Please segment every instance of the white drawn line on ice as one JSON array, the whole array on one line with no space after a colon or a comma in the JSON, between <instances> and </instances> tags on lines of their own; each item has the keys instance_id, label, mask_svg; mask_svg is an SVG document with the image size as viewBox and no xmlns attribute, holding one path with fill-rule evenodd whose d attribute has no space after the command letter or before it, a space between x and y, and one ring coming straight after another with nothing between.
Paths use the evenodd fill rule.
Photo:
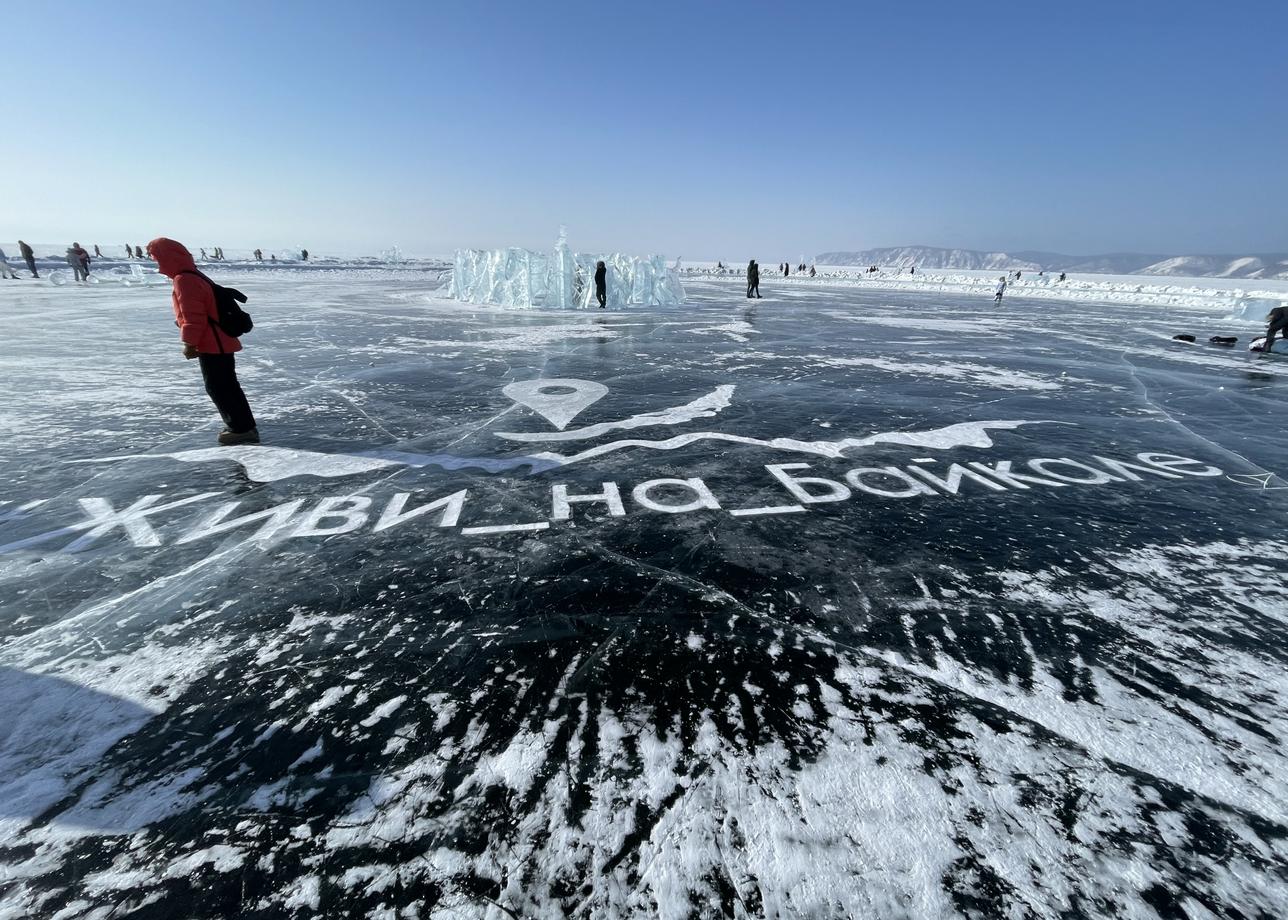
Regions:
<instances>
[{"instance_id":1,"label":"white drawn line on ice","mask_svg":"<svg viewBox=\"0 0 1288 920\"><path fill-rule=\"evenodd\" d=\"M775 506L765 506L753 508L731 509L730 514L734 516L754 516L803 512L805 510L802 505L796 504L795 505Z\"/></svg>"},{"instance_id":2,"label":"white drawn line on ice","mask_svg":"<svg viewBox=\"0 0 1288 920\"><path fill-rule=\"evenodd\" d=\"M871 446L880 443L944 450L960 447L991 447L994 443L987 433L991 429L1008 430L1031 424L1059 424L1053 420L997 420L958 423L940 428L923 431L906 431L884 432L861 438L848 438L836 441L806 441L790 438L763 439L717 432L695 432L657 441L634 439L619 440L570 455L547 452L533 453L530 457L560 465L568 465L631 447L640 447L659 450L674 450L703 440L717 440L839 459L844 459L846 449Z\"/></svg>"},{"instance_id":3,"label":"white drawn line on ice","mask_svg":"<svg viewBox=\"0 0 1288 920\"><path fill-rule=\"evenodd\" d=\"M1228 474L1226 478L1238 484L1260 487L1262 491L1288 490L1288 485L1271 485L1271 481L1279 478L1275 473L1262 473L1260 474Z\"/></svg>"},{"instance_id":4,"label":"white drawn line on ice","mask_svg":"<svg viewBox=\"0 0 1288 920\"><path fill-rule=\"evenodd\" d=\"M57 529L5 544L0 545L0 554L2 554L46 542L61 536L80 532L76 526L66 526Z\"/></svg>"},{"instance_id":5,"label":"white drawn line on ice","mask_svg":"<svg viewBox=\"0 0 1288 920\"><path fill-rule=\"evenodd\" d=\"M449 470L474 467L490 472L527 465L535 467L541 463L524 457L509 459L455 456L448 454L424 454L385 449L370 450L360 454L332 453L257 445L240 447L223 447L162 453L113 456L67 461L74 464L167 459L193 463L231 460L241 465L249 478L257 482L272 482L297 476L340 477L386 469L409 467L417 468L433 465Z\"/></svg>"},{"instance_id":6,"label":"white drawn line on ice","mask_svg":"<svg viewBox=\"0 0 1288 920\"><path fill-rule=\"evenodd\" d=\"M792 438L761 439L718 432L695 432L657 441L638 439L618 440L569 455L545 451L514 458L461 457L374 450L359 454L331 453L266 446L222 447L162 453L112 456L66 461L70 463L100 463L140 459L145 460L171 459L183 462L209 462L229 459L241 465L250 479L259 482L271 482L297 476L340 477L390 468L435 465L451 470L475 466L490 472L526 465L537 471L557 466L564 466L631 447L672 450L705 440L717 440L838 459L842 459L849 448L865 447L881 443L944 450L965 446L984 448L993 446L988 429L1012 429L1031 424L1070 424L1051 420L963 422L927 431L896 431L834 441L804 441ZM525 434L505 436L535 440L593 436L582 434L600 426L542 436ZM695 402L714 399L724 387Z\"/></svg>"},{"instance_id":7,"label":"white drawn line on ice","mask_svg":"<svg viewBox=\"0 0 1288 920\"><path fill-rule=\"evenodd\" d=\"M627 430L635 428L679 424L701 418L712 417L731 405L735 385L720 385L712 392L684 405L637 415L618 421L598 424L560 432L536 433L496 432L497 437L520 442L568 441L593 438L615 430Z\"/></svg>"},{"instance_id":8,"label":"white drawn line on ice","mask_svg":"<svg viewBox=\"0 0 1288 920\"><path fill-rule=\"evenodd\" d=\"M495 525L468 527L462 529L462 534L477 535L506 533L511 532L527 532L544 530L549 528L549 522L535 522L530 523L507 525Z\"/></svg>"},{"instance_id":9,"label":"white drawn line on ice","mask_svg":"<svg viewBox=\"0 0 1288 920\"><path fill-rule=\"evenodd\" d=\"M258 482L274 481L292 476L309 475L327 478L344 476L407 464L399 461L348 454L333 454L314 451L258 445L206 448L165 453L111 456L72 461L70 463L95 463L142 459L168 459L193 463L231 460L240 464L250 478Z\"/></svg>"}]
</instances>

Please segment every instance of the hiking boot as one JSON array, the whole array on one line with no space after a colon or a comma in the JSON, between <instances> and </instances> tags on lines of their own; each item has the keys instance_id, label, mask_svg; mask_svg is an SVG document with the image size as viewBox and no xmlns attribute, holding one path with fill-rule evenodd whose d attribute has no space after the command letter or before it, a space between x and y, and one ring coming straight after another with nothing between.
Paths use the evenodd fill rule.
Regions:
<instances>
[{"instance_id":1,"label":"hiking boot","mask_svg":"<svg viewBox=\"0 0 1288 920\"><path fill-rule=\"evenodd\" d=\"M220 432L217 438L219 444L226 446L246 444L257 444L261 442L256 427L247 431L238 433L226 430Z\"/></svg>"}]
</instances>

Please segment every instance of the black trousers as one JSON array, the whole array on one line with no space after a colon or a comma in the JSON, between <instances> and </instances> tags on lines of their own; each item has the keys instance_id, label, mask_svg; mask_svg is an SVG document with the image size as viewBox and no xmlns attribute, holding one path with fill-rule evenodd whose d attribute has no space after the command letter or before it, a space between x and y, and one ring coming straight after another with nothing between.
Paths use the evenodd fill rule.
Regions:
<instances>
[{"instance_id":1,"label":"black trousers","mask_svg":"<svg viewBox=\"0 0 1288 920\"><path fill-rule=\"evenodd\" d=\"M606 304L606 288L597 286L595 295L600 307L603 308Z\"/></svg>"},{"instance_id":2,"label":"black trousers","mask_svg":"<svg viewBox=\"0 0 1288 920\"><path fill-rule=\"evenodd\" d=\"M35 264L34 257L30 256L25 257L25 261L33 277L39 277Z\"/></svg>"},{"instance_id":3,"label":"black trousers","mask_svg":"<svg viewBox=\"0 0 1288 920\"><path fill-rule=\"evenodd\" d=\"M241 434L257 427L245 395L237 378L233 354L198 354L206 391L218 410L228 430Z\"/></svg>"}]
</instances>

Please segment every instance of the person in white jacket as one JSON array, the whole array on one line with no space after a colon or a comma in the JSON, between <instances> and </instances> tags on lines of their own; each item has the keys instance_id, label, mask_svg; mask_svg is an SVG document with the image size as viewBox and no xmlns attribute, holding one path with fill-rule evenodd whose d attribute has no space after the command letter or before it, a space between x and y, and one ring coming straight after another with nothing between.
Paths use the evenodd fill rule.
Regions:
<instances>
[{"instance_id":1,"label":"person in white jacket","mask_svg":"<svg viewBox=\"0 0 1288 920\"><path fill-rule=\"evenodd\" d=\"M13 269L8 262L3 249L0 249L0 277L3 277L16 280L18 277Z\"/></svg>"},{"instance_id":2,"label":"person in white jacket","mask_svg":"<svg viewBox=\"0 0 1288 920\"><path fill-rule=\"evenodd\" d=\"M1005 277L999 278L999 283L995 293L995 302L1001 302L1007 287L1007 282Z\"/></svg>"}]
</instances>

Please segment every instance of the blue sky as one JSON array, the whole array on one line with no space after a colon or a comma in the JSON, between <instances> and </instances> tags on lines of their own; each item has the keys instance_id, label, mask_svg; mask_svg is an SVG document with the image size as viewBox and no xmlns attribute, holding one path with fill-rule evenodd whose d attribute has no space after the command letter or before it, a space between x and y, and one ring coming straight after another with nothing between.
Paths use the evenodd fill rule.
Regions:
<instances>
[{"instance_id":1,"label":"blue sky","mask_svg":"<svg viewBox=\"0 0 1288 920\"><path fill-rule=\"evenodd\" d=\"M56 10L2 0L7 42L0 66L4 105L0 239L124 243L166 234L197 244L375 251L396 243L408 252L441 253L459 246L549 245L562 222L577 247L772 262L825 250L919 243L969 248L1228 253L1288 250L1288 4L1280 2L986 2L785 4L737 3L331 3L255 2L59 4Z\"/></svg>"}]
</instances>

